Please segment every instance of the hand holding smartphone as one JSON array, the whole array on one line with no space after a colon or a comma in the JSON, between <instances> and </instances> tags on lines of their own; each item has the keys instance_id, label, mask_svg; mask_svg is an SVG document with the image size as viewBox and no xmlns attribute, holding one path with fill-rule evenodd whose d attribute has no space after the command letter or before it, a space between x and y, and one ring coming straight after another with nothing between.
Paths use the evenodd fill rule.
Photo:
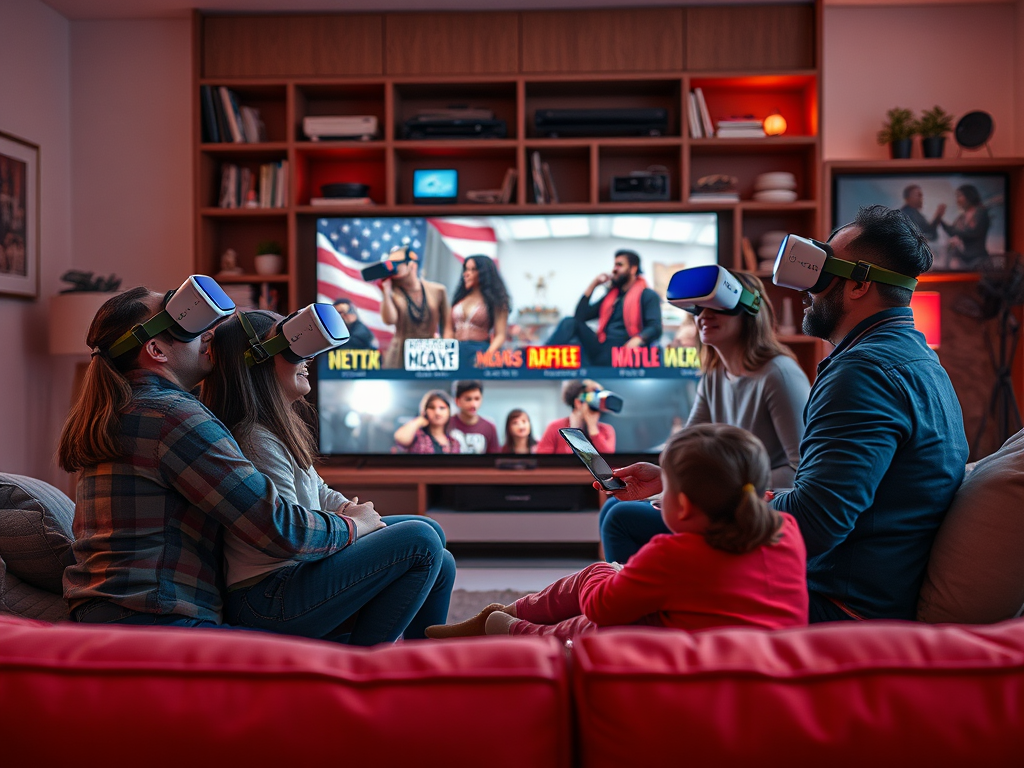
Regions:
<instances>
[{"instance_id":1,"label":"hand holding smartphone","mask_svg":"<svg viewBox=\"0 0 1024 768\"><path fill-rule=\"evenodd\" d=\"M608 491L625 489L626 485L621 479L613 476L611 468L590 441L586 433L576 428L563 428L558 431L575 454L584 464L602 487Z\"/></svg>"}]
</instances>

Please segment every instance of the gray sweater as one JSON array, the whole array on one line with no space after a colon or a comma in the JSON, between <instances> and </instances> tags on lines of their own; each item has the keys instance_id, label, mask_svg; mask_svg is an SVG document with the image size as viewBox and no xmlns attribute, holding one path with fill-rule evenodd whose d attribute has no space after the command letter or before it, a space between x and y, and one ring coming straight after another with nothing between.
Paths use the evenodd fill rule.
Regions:
<instances>
[{"instance_id":1,"label":"gray sweater","mask_svg":"<svg viewBox=\"0 0 1024 768\"><path fill-rule=\"evenodd\" d=\"M808 379L797 363L786 355L778 355L756 371L746 376L733 376L719 368L705 375L698 386L697 395L686 425L706 423L724 423L747 429L765 444L771 463L773 488L788 488L792 486L796 467L799 462L799 447L804 431L803 412L810 390Z\"/></svg>"},{"instance_id":2,"label":"gray sweater","mask_svg":"<svg viewBox=\"0 0 1024 768\"><path fill-rule=\"evenodd\" d=\"M259 471L271 480L282 498L310 510L336 511L348 500L344 495L329 488L312 467L301 469L282 441L262 426L256 426L248 439L237 441L243 453ZM228 587L265 575L294 561L269 557L244 542L227 530L224 545L226 580Z\"/></svg>"}]
</instances>

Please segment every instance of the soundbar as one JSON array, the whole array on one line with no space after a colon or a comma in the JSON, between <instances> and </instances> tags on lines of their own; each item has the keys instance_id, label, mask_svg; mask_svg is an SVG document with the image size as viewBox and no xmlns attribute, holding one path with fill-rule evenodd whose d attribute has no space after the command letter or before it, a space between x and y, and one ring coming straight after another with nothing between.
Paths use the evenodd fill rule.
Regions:
<instances>
[{"instance_id":1,"label":"soundbar","mask_svg":"<svg viewBox=\"0 0 1024 768\"><path fill-rule=\"evenodd\" d=\"M600 109L537 109L534 118L536 133L543 137L574 136L661 136L668 132L668 110L660 108L604 108Z\"/></svg>"}]
</instances>

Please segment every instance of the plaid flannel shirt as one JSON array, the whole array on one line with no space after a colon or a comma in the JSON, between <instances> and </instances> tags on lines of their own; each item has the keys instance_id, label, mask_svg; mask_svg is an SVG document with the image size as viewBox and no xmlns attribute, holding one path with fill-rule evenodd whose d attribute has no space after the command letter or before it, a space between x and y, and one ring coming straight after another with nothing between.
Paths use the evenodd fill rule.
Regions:
<instances>
[{"instance_id":1,"label":"plaid flannel shirt","mask_svg":"<svg viewBox=\"0 0 1024 768\"><path fill-rule=\"evenodd\" d=\"M326 512L308 510L282 500L272 482L257 471L240 450L230 432L195 397L155 374L136 370L127 375L134 394L121 419L126 456L84 469L79 480L74 524L76 565L67 568L64 577L65 597L72 608L97 597L135 611L178 615L213 621L221 621L222 554L223 530L230 530L242 540L268 555L300 561L319 560L347 546L355 538L352 521Z\"/></svg>"}]
</instances>

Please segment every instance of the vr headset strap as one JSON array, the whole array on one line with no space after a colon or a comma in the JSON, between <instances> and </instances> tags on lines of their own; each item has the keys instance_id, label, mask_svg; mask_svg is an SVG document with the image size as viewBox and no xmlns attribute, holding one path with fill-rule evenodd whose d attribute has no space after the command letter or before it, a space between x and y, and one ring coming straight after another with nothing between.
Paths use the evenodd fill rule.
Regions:
<instances>
[{"instance_id":1,"label":"vr headset strap","mask_svg":"<svg viewBox=\"0 0 1024 768\"><path fill-rule=\"evenodd\" d=\"M762 297L759 291L751 291L744 286L739 300L739 304L748 314L755 315L759 312L761 305Z\"/></svg>"},{"instance_id":2,"label":"vr headset strap","mask_svg":"<svg viewBox=\"0 0 1024 768\"><path fill-rule=\"evenodd\" d=\"M250 345L250 349L245 351L244 358L248 367L252 367L268 360L272 357L288 348L289 344L288 340L283 333L279 333L265 342L260 341L245 313L239 313L240 321L247 335Z\"/></svg>"},{"instance_id":3,"label":"vr headset strap","mask_svg":"<svg viewBox=\"0 0 1024 768\"><path fill-rule=\"evenodd\" d=\"M144 323L136 325L113 343L109 350L110 357L115 358L143 344L160 333L174 326L174 321L167 311L162 311Z\"/></svg>"},{"instance_id":4,"label":"vr headset strap","mask_svg":"<svg viewBox=\"0 0 1024 768\"><path fill-rule=\"evenodd\" d=\"M914 292L918 283L917 279L891 271L863 261L855 263L833 257L829 257L825 264L824 271L829 274L859 282L876 282L905 288Z\"/></svg>"}]
</instances>

